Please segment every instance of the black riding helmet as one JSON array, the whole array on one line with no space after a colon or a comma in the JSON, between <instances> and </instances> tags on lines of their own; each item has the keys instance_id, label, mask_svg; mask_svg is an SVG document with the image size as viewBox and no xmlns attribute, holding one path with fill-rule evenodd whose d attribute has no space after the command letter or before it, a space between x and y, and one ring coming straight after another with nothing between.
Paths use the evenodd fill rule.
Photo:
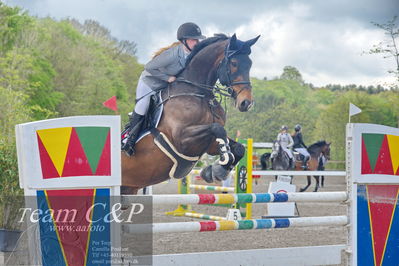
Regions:
<instances>
[{"instance_id":1,"label":"black riding helmet","mask_svg":"<svg viewBox=\"0 0 399 266\"><path fill-rule=\"evenodd\" d=\"M203 37L201 30L197 24L190 22L188 22L183 24L178 28L177 35L177 39L184 44L185 48L186 47L190 52L191 50L187 44L186 41L188 39L204 39L205 37L204 35Z\"/></svg>"},{"instance_id":2,"label":"black riding helmet","mask_svg":"<svg viewBox=\"0 0 399 266\"><path fill-rule=\"evenodd\" d=\"M297 132L301 130L301 125L297 124L295 127L295 131L297 131Z\"/></svg>"},{"instance_id":3,"label":"black riding helmet","mask_svg":"<svg viewBox=\"0 0 399 266\"><path fill-rule=\"evenodd\" d=\"M182 41L186 39L204 39L205 37L204 35L203 37L201 30L197 24L190 22L188 22L183 24L178 28L177 35L177 39L180 41Z\"/></svg>"}]
</instances>

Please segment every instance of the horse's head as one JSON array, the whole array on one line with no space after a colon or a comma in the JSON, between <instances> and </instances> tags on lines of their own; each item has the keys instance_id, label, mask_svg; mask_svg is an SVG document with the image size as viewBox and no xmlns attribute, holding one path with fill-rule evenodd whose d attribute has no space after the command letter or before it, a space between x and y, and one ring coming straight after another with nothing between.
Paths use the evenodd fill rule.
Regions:
<instances>
[{"instance_id":1,"label":"horse's head","mask_svg":"<svg viewBox=\"0 0 399 266\"><path fill-rule=\"evenodd\" d=\"M273 140L272 151L277 152L278 152L280 148L280 144L279 141L275 140L274 142Z\"/></svg>"},{"instance_id":2,"label":"horse's head","mask_svg":"<svg viewBox=\"0 0 399 266\"><path fill-rule=\"evenodd\" d=\"M327 158L325 159L330 160L330 148L331 142L329 143L325 143L327 144L323 146L322 149L322 154Z\"/></svg>"},{"instance_id":3,"label":"horse's head","mask_svg":"<svg viewBox=\"0 0 399 266\"><path fill-rule=\"evenodd\" d=\"M252 63L251 59L248 57L251 52L251 46L259 39L260 35L253 39L244 42L237 39L235 33L230 39L226 47L223 60L221 62L218 69L218 77L221 84L227 86L231 95L235 101L235 107L239 109L242 112L248 111L253 104L252 88L250 81L249 73Z\"/></svg>"}]
</instances>

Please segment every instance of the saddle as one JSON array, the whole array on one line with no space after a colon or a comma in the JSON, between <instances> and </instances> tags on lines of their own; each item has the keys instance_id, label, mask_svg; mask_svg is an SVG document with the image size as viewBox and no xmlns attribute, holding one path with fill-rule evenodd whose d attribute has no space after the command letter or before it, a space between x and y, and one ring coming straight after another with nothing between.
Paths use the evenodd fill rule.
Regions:
<instances>
[{"instance_id":1,"label":"saddle","mask_svg":"<svg viewBox=\"0 0 399 266\"><path fill-rule=\"evenodd\" d=\"M293 151L293 154L295 161L300 161L302 162L305 158L303 155L296 151Z\"/></svg>"},{"instance_id":2,"label":"saddle","mask_svg":"<svg viewBox=\"0 0 399 266\"><path fill-rule=\"evenodd\" d=\"M157 129L159 123L162 116L164 106L162 96L160 91L151 97L149 109L146 116L140 133L136 143L149 134L152 134L154 137L154 143L172 160L174 164L172 168L169 173L169 178L175 178L179 179L187 176L200 158L201 157L190 157L185 155L178 152L166 135L165 135ZM127 139L130 128L126 128L121 134L122 139L122 143L126 143Z\"/></svg>"},{"instance_id":3,"label":"saddle","mask_svg":"<svg viewBox=\"0 0 399 266\"><path fill-rule=\"evenodd\" d=\"M156 128L158 125L163 112L163 107L164 107L162 99L161 92L157 92L157 93L151 96L150 102L149 109L144 119L144 122L141 130L139 134L139 138L137 139L136 143L140 141L142 138L151 133L151 129ZM130 129L129 126L122 131L121 136L122 140L121 138L122 143L126 143L128 135L128 133Z\"/></svg>"}]
</instances>

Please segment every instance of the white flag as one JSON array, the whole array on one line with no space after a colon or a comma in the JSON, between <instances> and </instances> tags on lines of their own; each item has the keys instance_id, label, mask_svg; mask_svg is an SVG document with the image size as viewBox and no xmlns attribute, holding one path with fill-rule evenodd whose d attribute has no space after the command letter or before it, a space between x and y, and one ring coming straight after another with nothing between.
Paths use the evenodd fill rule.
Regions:
<instances>
[{"instance_id":1,"label":"white flag","mask_svg":"<svg viewBox=\"0 0 399 266\"><path fill-rule=\"evenodd\" d=\"M362 110L358 107L355 105L351 103L349 103L349 116L352 116L357 114L361 112Z\"/></svg>"}]
</instances>

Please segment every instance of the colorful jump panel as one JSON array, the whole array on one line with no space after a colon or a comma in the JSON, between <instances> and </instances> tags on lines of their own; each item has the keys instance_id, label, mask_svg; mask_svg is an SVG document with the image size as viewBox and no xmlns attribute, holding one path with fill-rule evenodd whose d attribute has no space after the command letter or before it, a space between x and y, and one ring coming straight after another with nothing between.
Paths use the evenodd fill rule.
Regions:
<instances>
[{"instance_id":1,"label":"colorful jump panel","mask_svg":"<svg viewBox=\"0 0 399 266\"><path fill-rule=\"evenodd\" d=\"M107 176L111 175L110 127L65 127L61 128L44 129L36 131L43 179L57 178L79 176L90 176L94 175L101 176Z\"/></svg>"},{"instance_id":2,"label":"colorful jump panel","mask_svg":"<svg viewBox=\"0 0 399 266\"><path fill-rule=\"evenodd\" d=\"M357 240L359 253L358 258L358 265L396 265L399 260L399 212L398 203L399 185L359 185L357 193L357 204L358 212L357 216L358 235Z\"/></svg>"},{"instance_id":3,"label":"colorful jump panel","mask_svg":"<svg viewBox=\"0 0 399 266\"><path fill-rule=\"evenodd\" d=\"M111 251L111 224L105 221L104 218L110 211L110 189L80 189L78 190L41 190L37 191L37 199L38 207L41 211L39 215L40 233L40 239L42 254L42 263L44 266L61 265L74 265L78 266L91 265L110 265Z\"/></svg>"},{"instance_id":4,"label":"colorful jump panel","mask_svg":"<svg viewBox=\"0 0 399 266\"><path fill-rule=\"evenodd\" d=\"M399 175L399 136L393 135L385 134L364 133L362 136L362 146L361 153L362 159L361 170L361 174L370 174L393 175Z\"/></svg>"}]
</instances>

